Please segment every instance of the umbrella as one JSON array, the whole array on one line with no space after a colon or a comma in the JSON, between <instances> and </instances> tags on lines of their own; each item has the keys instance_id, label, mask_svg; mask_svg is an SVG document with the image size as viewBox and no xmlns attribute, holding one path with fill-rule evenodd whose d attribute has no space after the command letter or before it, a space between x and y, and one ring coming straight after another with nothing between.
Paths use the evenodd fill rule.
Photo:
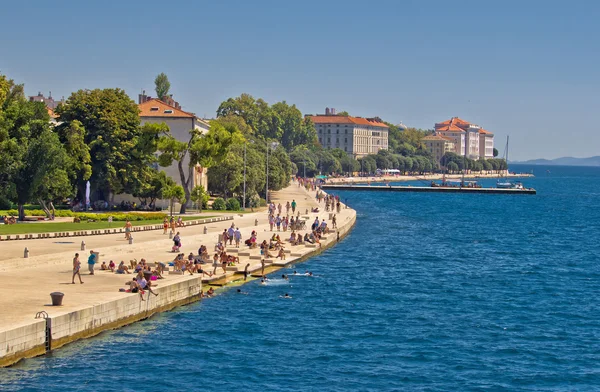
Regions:
<instances>
[{"instance_id":1,"label":"umbrella","mask_svg":"<svg viewBox=\"0 0 600 392\"><path fill-rule=\"evenodd\" d=\"M86 188L86 211L87 209L87 208L90 204L90 183L91 182L87 181Z\"/></svg>"},{"instance_id":2,"label":"umbrella","mask_svg":"<svg viewBox=\"0 0 600 392\"><path fill-rule=\"evenodd\" d=\"M317 175L316 178L319 179L324 179L329 178L325 175Z\"/></svg>"}]
</instances>

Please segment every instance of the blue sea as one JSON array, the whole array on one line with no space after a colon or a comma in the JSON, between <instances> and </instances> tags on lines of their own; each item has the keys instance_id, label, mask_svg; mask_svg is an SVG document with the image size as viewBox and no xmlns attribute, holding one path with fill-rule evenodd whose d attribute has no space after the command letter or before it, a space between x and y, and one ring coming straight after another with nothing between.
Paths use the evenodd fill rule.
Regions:
<instances>
[{"instance_id":1,"label":"blue sea","mask_svg":"<svg viewBox=\"0 0 600 392\"><path fill-rule=\"evenodd\" d=\"M496 195L348 192L339 194L359 213L355 230L337 246L289 270L290 282L278 279L282 272L273 275L268 287L252 281L241 288L247 295L231 289L211 299L156 316L146 321L67 346L49 356L26 360L11 368L0 370L0 391L171 391L194 390L243 391L469 391L575 391L600 390L600 168L515 166L511 170L526 172L533 170L537 177L524 180L525 186L537 188L538 195ZM294 269L299 272L312 271L315 277L292 276ZM292 298L279 298L287 292Z\"/></svg>"}]
</instances>

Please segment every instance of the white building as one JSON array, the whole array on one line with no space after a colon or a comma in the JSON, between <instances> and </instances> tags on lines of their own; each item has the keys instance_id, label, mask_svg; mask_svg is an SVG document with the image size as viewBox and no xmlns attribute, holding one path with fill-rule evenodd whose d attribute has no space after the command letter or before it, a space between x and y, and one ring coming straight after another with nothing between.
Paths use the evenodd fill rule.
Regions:
<instances>
[{"instance_id":1,"label":"white building","mask_svg":"<svg viewBox=\"0 0 600 392\"><path fill-rule=\"evenodd\" d=\"M457 117L452 117L451 119L435 124L435 130L436 134L453 140L455 145L454 152L459 155L467 157L471 159L477 159L481 158L486 159L493 158L493 147L494 149L493 133L483 129L478 125L470 123Z\"/></svg>"},{"instance_id":2,"label":"white building","mask_svg":"<svg viewBox=\"0 0 600 392\"><path fill-rule=\"evenodd\" d=\"M436 160L441 166L441 159L446 152L455 152L455 144L453 139L444 136L438 135L428 135L422 139L424 144L431 153Z\"/></svg>"},{"instance_id":3,"label":"white building","mask_svg":"<svg viewBox=\"0 0 600 392\"><path fill-rule=\"evenodd\" d=\"M169 105L158 99L150 99L139 104L141 124L152 123L165 123L169 128L172 135L179 141L186 142L190 141L190 132L192 129L204 134L209 130L210 124L191 113L190 113ZM190 190L197 185L202 185L207 190L207 169L197 165L192 174L193 178ZM179 184L182 185L181 178L176 162L169 167L161 168L163 170ZM184 168L188 168L189 157L184 160Z\"/></svg>"},{"instance_id":4,"label":"white building","mask_svg":"<svg viewBox=\"0 0 600 392\"><path fill-rule=\"evenodd\" d=\"M378 118L366 118L326 114L324 115L307 116L314 123L316 130L319 142L324 148L339 148L356 157L364 156L370 154L375 154L382 149L388 150L388 135L389 127Z\"/></svg>"}]
</instances>

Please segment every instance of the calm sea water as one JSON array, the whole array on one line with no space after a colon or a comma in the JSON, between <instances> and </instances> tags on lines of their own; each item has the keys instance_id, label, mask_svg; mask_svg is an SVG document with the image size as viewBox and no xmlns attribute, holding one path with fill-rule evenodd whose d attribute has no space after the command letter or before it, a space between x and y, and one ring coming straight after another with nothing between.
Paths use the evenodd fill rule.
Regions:
<instances>
[{"instance_id":1,"label":"calm sea water","mask_svg":"<svg viewBox=\"0 0 600 392\"><path fill-rule=\"evenodd\" d=\"M340 245L294 268L300 272L311 270L317 277L292 277L289 283L275 280L266 288L253 281L242 288L247 296L230 290L214 298L60 349L51 356L24 361L12 368L0 370L0 391L76 391L86 387L96 391L214 390L295 391L466 390L600 390L600 259L600 168L550 167L533 167L538 177L524 181L538 190L538 196L381 193L346 192L341 195L359 212L356 228ZM514 171L528 171L533 168L513 166ZM293 299L279 298L287 291Z\"/></svg>"}]
</instances>

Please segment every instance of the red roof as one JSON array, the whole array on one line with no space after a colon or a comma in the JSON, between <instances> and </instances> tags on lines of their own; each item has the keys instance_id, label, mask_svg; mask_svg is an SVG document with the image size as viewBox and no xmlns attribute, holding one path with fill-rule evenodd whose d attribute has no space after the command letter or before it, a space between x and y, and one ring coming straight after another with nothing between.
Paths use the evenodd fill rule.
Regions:
<instances>
[{"instance_id":1,"label":"red roof","mask_svg":"<svg viewBox=\"0 0 600 392\"><path fill-rule=\"evenodd\" d=\"M142 103L138 105L140 112L140 117L152 117L175 118L193 118L197 117L194 114L180 110L173 106L167 104L160 100L155 98Z\"/></svg>"},{"instance_id":2,"label":"red roof","mask_svg":"<svg viewBox=\"0 0 600 392\"><path fill-rule=\"evenodd\" d=\"M479 132L481 134L486 134L493 135L493 133L489 131L482 129L480 129Z\"/></svg>"},{"instance_id":3,"label":"red roof","mask_svg":"<svg viewBox=\"0 0 600 392\"><path fill-rule=\"evenodd\" d=\"M351 124L372 126L376 127L389 128L386 124L378 121L371 120L364 118L360 117L342 116L325 116L318 115L314 116L308 116L314 124Z\"/></svg>"},{"instance_id":4,"label":"red roof","mask_svg":"<svg viewBox=\"0 0 600 392\"><path fill-rule=\"evenodd\" d=\"M422 140L441 141L447 141L454 142L454 139L450 138L440 135L427 135L429 136L425 136Z\"/></svg>"},{"instance_id":5,"label":"red roof","mask_svg":"<svg viewBox=\"0 0 600 392\"><path fill-rule=\"evenodd\" d=\"M441 126L437 126L440 124L436 124L435 129L436 131L443 132L456 132L463 133L466 131L453 124Z\"/></svg>"}]
</instances>

